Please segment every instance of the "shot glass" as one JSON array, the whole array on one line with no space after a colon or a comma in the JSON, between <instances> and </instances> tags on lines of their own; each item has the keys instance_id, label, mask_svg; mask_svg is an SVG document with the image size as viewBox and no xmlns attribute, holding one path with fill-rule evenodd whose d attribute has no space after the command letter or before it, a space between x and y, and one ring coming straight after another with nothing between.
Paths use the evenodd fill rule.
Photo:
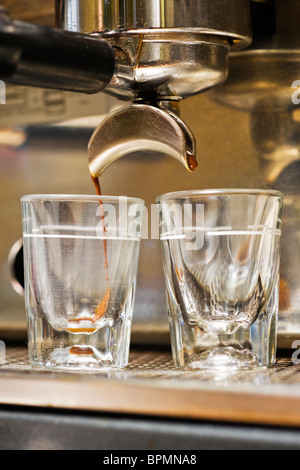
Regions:
<instances>
[{"instance_id":1,"label":"shot glass","mask_svg":"<svg viewBox=\"0 0 300 470\"><path fill-rule=\"evenodd\" d=\"M176 366L193 370L212 369L247 369L274 364L276 359L279 279L282 194L274 191L242 190L205 191L183 192L166 194L158 198L160 217L160 231L167 296L171 342L173 357Z\"/></svg>"},{"instance_id":2,"label":"shot glass","mask_svg":"<svg viewBox=\"0 0 300 470\"><path fill-rule=\"evenodd\" d=\"M34 195L22 197L22 203L25 277L25 301L28 325L28 339L29 357L34 365L52 368L84 369L123 368L128 364L132 318L139 253L141 226L144 203L141 199L109 197L58 195Z\"/></svg>"}]
</instances>

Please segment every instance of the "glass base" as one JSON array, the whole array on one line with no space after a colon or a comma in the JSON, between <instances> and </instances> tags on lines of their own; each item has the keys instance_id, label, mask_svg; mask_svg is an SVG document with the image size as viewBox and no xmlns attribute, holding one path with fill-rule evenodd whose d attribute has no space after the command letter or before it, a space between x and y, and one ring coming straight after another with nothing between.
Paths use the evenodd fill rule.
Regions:
<instances>
[{"instance_id":1,"label":"glass base","mask_svg":"<svg viewBox=\"0 0 300 470\"><path fill-rule=\"evenodd\" d=\"M33 366L41 368L53 369L76 370L87 370L122 369L128 366L131 330L131 315L122 315L112 327L105 327L91 334L76 334L60 330L55 330L47 321L43 316L36 318L28 315L28 342L29 358Z\"/></svg>"},{"instance_id":2,"label":"glass base","mask_svg":"<svg viewBox=\"0 0 300 470\"><path fill-rule=\"evenodd\" d=\"M258 358L247 349L240 350L230 346L222 346L215 348L206 350L201 353L192 356L187 362L185 368L192 371L201 370L222 370L226 369L235 370L243 370L252 369L259 366Z\"/></svg>"},{"instance_id":3,"label":"glass base","mask_svg":"<svg viewBox=\"0 0 300 470\"><path fill-rule=\"evenodd\" d=\"M176 367L188 370L198 371L205 370L234 370L232 371L255 369L259 367L271 367L276 361L277 339L278 297L278 287L276 287L268 303L258 316L255 322L247 330L241 329L230 335L222 335L205 332L197 326L191 327L186 323L179 307L169 295L168 298L170 333L173 358Z\"/></svg>"},{"instance_id":4,"label":"glass base","mask_svg":"<svg viewBox=\"0 0 300 470\"><path fill-rule=\"evenodd\" d=\"M88 370L109 367L110 369L113 365L113 359L111 354L101 354L96 348L89 346L75 346L63 349L62 348L58 348L51 352L48 359L45 364L45 367L50 368L69 369L84 369Z\"/></svg>"}]
</instances>

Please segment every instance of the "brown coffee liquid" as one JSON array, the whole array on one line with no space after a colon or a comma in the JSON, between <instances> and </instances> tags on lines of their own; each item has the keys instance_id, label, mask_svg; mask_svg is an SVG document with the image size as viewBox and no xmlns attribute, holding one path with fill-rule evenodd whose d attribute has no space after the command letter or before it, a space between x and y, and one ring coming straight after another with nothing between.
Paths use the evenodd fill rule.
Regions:
<instances>
[{"instance_id":1,"label":"brown coffee liquid","mask_svg":"<svg viewBox=\"0 0 300 470\"><path fill-rule=\"evenodd\" d=\"M188 164L191 171L193 171L198 167L198 163L194 156L192 154L188 154Z\"/></svg>"},{"instance_id":2,"label":"brown coffee liquid","mask_svg":"<svg viewBox=\"0 0 300 470\"><path fill-rule=\"evenodd\" d=\"M70 348L69 353L75 355L93 355L94 353L93 349L90 347L83 346L83 347L78 346L74 346Z\"/></svg>"},{"instance_id":3,"label":"brown coffee liquid","mask_svg":"<svg viewBox=\"0 0 300 470\"><path fill-rule=\"evenodd\" d=\"M102 193L100 185L99 178L96 176L91 175L92 180L94 185L96 189L97 195L100 196L102 195Z\"/></svg>"},{"instance_id":4,"label":"brown coffee liquid","mask_svg":"<svg viewBox=\"0 0 300 470\"><path fill-rule=\"evenodd\" d=\"M104 246L105 262L106 280L109 280L108 270L108 266L107 247L107 242L105 238L104 237L103 244ZM97 195L100 196L102 195L99 179L97 176L91 176L94 185L96 189ZM104 220L104 216L103 205L102 201L98 201L101 209L101 215L103 223L103 233L105 237L106 229Z\"/></svg>"}]
</instances>

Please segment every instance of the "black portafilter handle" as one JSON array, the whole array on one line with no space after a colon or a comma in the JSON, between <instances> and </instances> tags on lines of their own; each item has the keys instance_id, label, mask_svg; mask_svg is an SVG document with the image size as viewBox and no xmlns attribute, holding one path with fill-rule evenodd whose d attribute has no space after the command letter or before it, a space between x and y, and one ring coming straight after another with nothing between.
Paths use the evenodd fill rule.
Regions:
<instances>
[{"instance_id":1,"label":"black portafilter handle","mask_svg":"<svg viewBox=\"0 0 300 470\"><path fill-rule=\"evenodd\" d=\"M12 20L4 9L0 7L0 80L9 83L37 87L92 94L97 93L105 89L112 79L115 69L115 58L113 50L109 43L101 38L84 35L18 21Z\"/></svg>"}]
</instances>

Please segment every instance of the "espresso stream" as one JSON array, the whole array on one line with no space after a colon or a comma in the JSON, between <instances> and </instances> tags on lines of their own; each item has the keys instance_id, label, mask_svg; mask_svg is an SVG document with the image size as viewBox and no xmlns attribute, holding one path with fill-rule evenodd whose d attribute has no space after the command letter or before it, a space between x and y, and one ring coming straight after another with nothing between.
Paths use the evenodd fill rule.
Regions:
<instances>
[{"instance_id":1,"label":"espresso stream","mask_svg":"<svg viewBox=\"0 0 300 470\"><path fill-rule=\"evenodd\" d=\"M105 238L103 240L105 259L105 266L106 276L106 280L109 280L108 267L107 247L107 242ZM96 176L91 175L92 180L96 189L97 195L100 196L102 195L101 187L100 185L99 178ZM103 234L105 237L106 230L104 218L103 204L100 200L99 203L101 211L101 216L103 223Z\"/></svg>"},{"instance_id":2,"label":"espresso stream","mask_svg":"<svg viewBox=\"0 0 300 470\"><path fill-rule=\"evenodd\" d=\"M103 297L96 308L93 317L87 317L76 319L70 320L70 323L80 323L83 321L88 321L94 323L100 320L106 313L110 297L111 292L110 287L108 287ZM106 281L109 281L108 263L107 248L107 241L105 237L106 230L104 216L103 205L102 201L99 201L99 204L101 212L101 216L103 223L103 244L105 260L104 265ZM92 354L92 348L77 346L70 349L70 353L74 355L88 355ZM74 333L94 333L96 330L96 328L68 328L67 331ZM100 196L102 195L101 189L98 177L92 176L92 180L96 189L97 195Z\"/></svg>"}]
</instances>

